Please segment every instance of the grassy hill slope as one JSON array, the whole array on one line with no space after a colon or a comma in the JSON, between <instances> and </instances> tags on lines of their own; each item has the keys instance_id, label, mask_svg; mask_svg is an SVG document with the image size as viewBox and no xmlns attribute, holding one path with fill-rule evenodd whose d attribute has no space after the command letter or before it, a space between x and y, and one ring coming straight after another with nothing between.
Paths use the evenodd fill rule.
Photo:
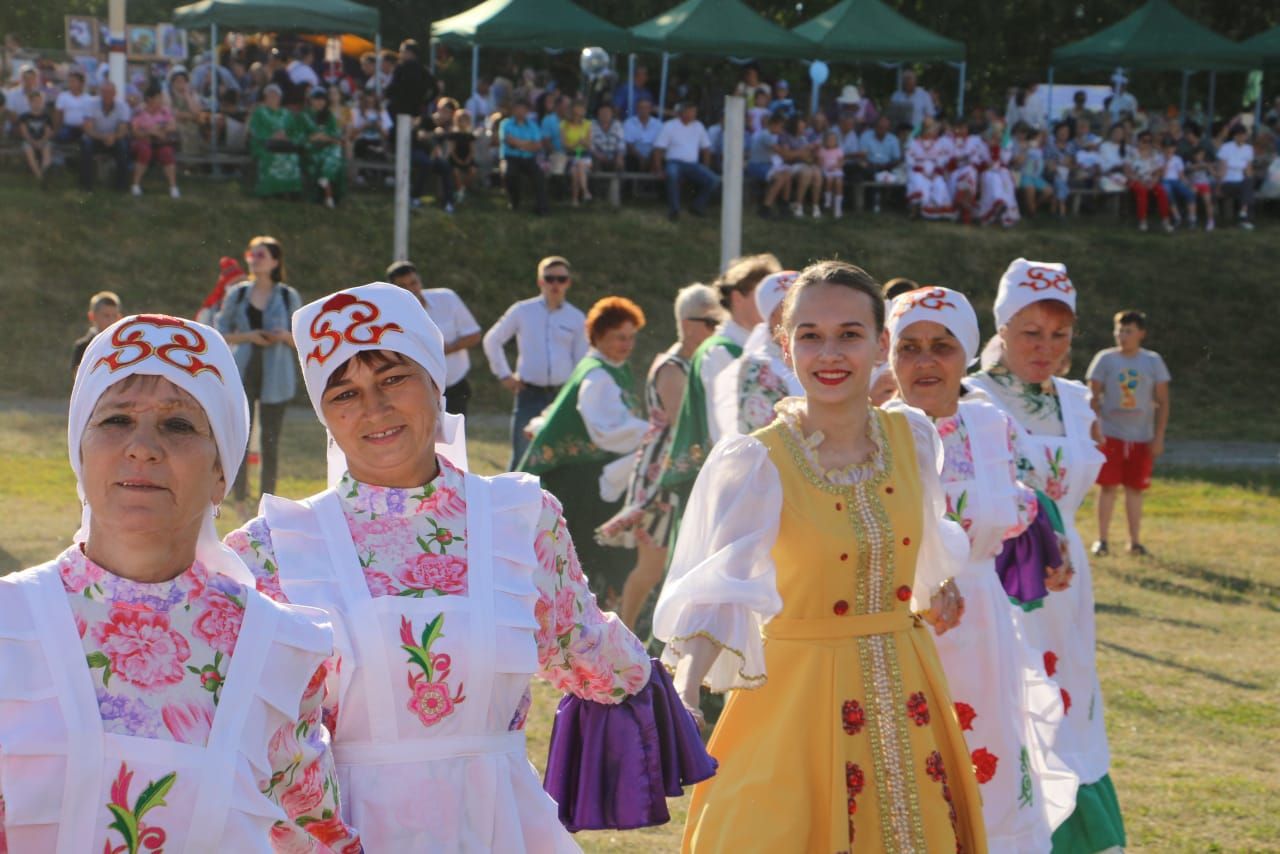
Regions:
<instances>
[{"instance_id":1,"label":"grassy hill slope","mask_svg":"<svg viewBox=\"0 0 1280 854\"><path fill-rule=\"evenodd\" d=\"M1110 316L1122 307L1147 309L1154 327L1148 345L1165 355L1174 377L1174 434L1179 437L1280 440L1280 424L1272 416L1280 386L1275 374L1277 301L1274 280L1280 254L1271 222L1250 235L1228 228L1215 233L1139 234L1130 221L1099 215L1061 224L1047 219L1008 231L907 222L897 212L819 221L763 221L748 213L742 245L745 252L773 251L789 267L832 255L857 263L882 280L899 275L961 289L976 303L986 336L991 332L990 308L1000 273L1014 256L1066 262L1082 297L1072 376L1081 376L1094 350L1110 344ZM288 279L307 299L344 286L378 279L390 258L391 209L388 194L357 195L336 212L298 203L257 201L244 195L238 185L187 181L181 201L168 200L156 187L140 200L107 193L83 196L64 177L42 192L23 175L7 170L0 177L0 233L4 234L0 279L5 311L0 312L0 393L59 397L69 386L67 363L70 342L83 331L84 300L96 289L120 292L129 311L154 310L191 314L215 279L219 255L238 254L253 234L272 233L285 243ZM429 210L413 217L412 252L428 285L458 289L483 325L491 324L511 301L533 293L533 266L543 254L566 254L578 274L571 298L584 308L599 296L618 292L637 300L650 315L639 358L643 360L672 340L671 296L681 284L715 277L719 253L718 217L668 222L654 202L639 202L614 212L601 203L573 212L560 205L548 219L508 213L497 195L472 198L454 218ZM505 401L482 367L475 375L481 405L498 406Z\"/></svg>"}]
</instances>

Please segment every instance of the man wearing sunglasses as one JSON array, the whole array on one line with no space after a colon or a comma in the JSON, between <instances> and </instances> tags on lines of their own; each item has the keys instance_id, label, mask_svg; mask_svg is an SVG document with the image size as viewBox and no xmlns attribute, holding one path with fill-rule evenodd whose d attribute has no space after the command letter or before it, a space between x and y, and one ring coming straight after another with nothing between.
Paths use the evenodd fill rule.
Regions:
<instances>
[{"instance_id":1,"label":"man wearing sunglasses","mask_svg":"<svg viewBox=\"0 0 1280 854\"><path fill-rule=\"evenodd\" d=\"M515 395L511 426L512 456L508 468L514 471L528 442L523 430L530 420L550 404L579 361L586 355L588 347L585 332L585 314L565 300L572 281L570 263L562 256L549 256L539 262L537 270L540 296L520 301L512 305L484 335L483 348L492 371L502 385ZM514 373L508 362L505 346L514 336L518 353Z\"/></svg>"}]
</instances>

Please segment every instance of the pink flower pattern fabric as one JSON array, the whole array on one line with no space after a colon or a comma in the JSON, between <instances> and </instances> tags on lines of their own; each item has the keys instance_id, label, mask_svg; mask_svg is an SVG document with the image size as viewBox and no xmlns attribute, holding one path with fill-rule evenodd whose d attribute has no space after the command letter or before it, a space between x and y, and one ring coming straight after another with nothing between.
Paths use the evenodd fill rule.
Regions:
<instances>
[{"instance_id":1,"label":"pink flower pattern fabric","mask_svg":"<svg viewBox=\"0 0 1280 854\"><path fill-rule=\"evenodd\" d=\"M961 417L957 414L937 419L934 422L944 448L944 460L941 480L944 485L965 481L972 481L976 476L968 431ZM1035 490L1018 480L1019 443L1017 429L1007 416L1001 416L1005 419L1010 455L1010 477L1016 484L1015 491L1017 499L1017 521L1004 534L1003 539L1007 540L1021 535L1035 519L1040 509ZM974 521L966 513L968 508L967 491L954 500L949 489L947 495L947 518L961 525L968 534Z\"/></svg>"},{"instance_id":2,"label":"pink flower pattern fabric","mask_svg":"<svg viewBox=\"0 0 1280 854\"><path fill-rule=\"evenodd\" d=\"M440 457L440 474L431 484L410 490L362 484L346 474L336 487L371 596L464 596L467 591L467 549L465 473ZM559 690L596 702L615 704L642 689L651 677L647 651L614 614L601 612L589 589L557 500L545 491L534 546L537 562L532 575L539 594L535 607L539 673ZM419 656L431 666L410 659L402 677L410 683L412 711L426 727L433 726L465 702L464 686L443 683L434 657ZM226 543L242 557L258 579L258 589L280 601L286 601L277 576L277 564L266 519L259 517L227 536ZM415 647L426 650L421 641L426 625L405 628ZM336 699L331 691L327 711L337 727ZM523 726L523 715L515 709L510 729Z\"/></svg>"},{"instance_id":3,"label":"pink flower pattern fabric","mask_svg":"<svg viewBox=\"0 0 1280 854\"><path fill-rule=\"evenodd\" d=\"M745 435L767 426L776 419L775 405L789 395L787 381L774 370L772 358L767 351L744 356L741 361L739 387L738 430Z\"/></svg>"},{"instance_id":4,"label":"pink flower pattern fabric","mask_svg":"<svg viewBox=\"0 0 1280 854\"><path fill-rule=\"evenodd\" d=\"M110 733L206 746L243 620L248 591L231 578L212 572L199 562L171 581L151 584L130 581L103 570L73 545L56 561L93 678L104 731ZM308 829L339 814L336 780L328 734L321 722L325 688L325 668L319 669L308 686L296 721L285 724L271 737L271 777L260 781L264 792L280 804L292 822L278 822L272 833L293 851L359 851L359 839L348 827L325 849ZM321 780L318 799L303 789ZM0 823L0 853L6 848Z\"/></svg>"}]
</instances>

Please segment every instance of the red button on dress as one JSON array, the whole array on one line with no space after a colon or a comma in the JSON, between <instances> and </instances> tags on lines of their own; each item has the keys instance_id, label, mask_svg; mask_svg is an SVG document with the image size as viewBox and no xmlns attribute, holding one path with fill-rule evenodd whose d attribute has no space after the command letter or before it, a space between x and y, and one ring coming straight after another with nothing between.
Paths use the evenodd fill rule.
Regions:
<instances>
[{"instance_id":1,"label":"red button on dress","mask_svg":"<svg viewBox=\"0 0 1280 854\"><path fill-rule=\"evenodd\" d=\"M843 508L843 507L842 503L838 502L835 503L835 509L840 512Z\"/></svg>"},{"instance_id":2,"label":"red button on dress","mask_svg":"<svg viewBox=\"0 0 1280 854\"><path fill-rule=\"evenodd\" d=\"M897 588L896 595L899 600L905 602L911 598L912 590L909 586L904 585Z\"/></svg>"},{"instance_id":3,"label":"red button on dress","mask_svg":"<svg viewBox=\"0 0 1280 854\"><path fill-rule=\"evenodd\" d=\"M849 557L850 556L846 553L842 553L840 556L840 560L843 561L847 561Z\"/></svg>"},{"instance_id":4,"label":"red button on dress","mask_svg":"<svg viewBox=\"0 0 1280 854\"><path fill-rule=\"evenodd\" d=\"M890 486L886 486L885 490L887 494L893 494L894 492L894 487Z\"/></svg>"},{"instance_id":5,"label":"red button on dress","mask_svg":"<svg viewBox=\"0 0 1280 854\"><path fill-rule=\"evenodd\" d=\"M901 543L905 546L909 546L911 542L909 537L904 537Z\"/></svg>"},{"instance_id":6,"label":"red button on dress","mask_svg":"<svg viewBox=\"0 0 1280 854\"><path fill-rule=\"evenodd\" d=\"M849 606L848 602L844 600L838 600L833 606L833 611L836 615L841 616L845 615L848 612Z\"/></svg>"}]
</instances>

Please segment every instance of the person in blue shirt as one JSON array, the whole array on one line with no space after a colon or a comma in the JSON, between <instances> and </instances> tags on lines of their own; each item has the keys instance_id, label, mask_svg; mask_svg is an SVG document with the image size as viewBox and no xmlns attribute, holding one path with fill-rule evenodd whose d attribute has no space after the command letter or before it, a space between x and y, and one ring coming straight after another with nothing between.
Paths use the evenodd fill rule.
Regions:
<instances>
[{"instance_id":1,"label":"person in blue shirt","mask_svg":"<svg viewBox=\"0 0 1280 854\"><path fill-rule=\"evenodd\" d=\"M887 115L881 115L877 120L875 126L864 131L858 141L858 149L857 159L864 176L864 180L875 181L878 174L894 170L902 161L902 149L898 136L891 132L891 121ZM880 191L877 187L873 192L873 211L878 213L880 206Z\"/></svg>"},{"instance_id":2,"label":"person in blue shirt","mask_svg":"<svg viewBox=\"0 0 1280 854\"><path fill-rule=\"evenodd\" d=\"M624 82L613 92L613 104L616 116L623 122L633 114L632 106L638 104L642 99L646 99L652 103L655 99L652 93L646 86L648 79L648 71L645 66L639 65L635 68L633 80L630 85Z\"/></svg>"},{"instance_id":3,"label":"person in blue shirt","mask_svg":"<svg viewBox=\"0 0 1280 854\"><path fill-rule=\"evenodd\" d=\"M538 158L543 148L543 137L537 120L530 115L529 104L521 100L515 100L512 105L512 115L502 120L499 128L501 166L510 209L514 210L519 207L521 195L520 183L522 178L528 178L533 184L535 195L535 213L540 216L548 212L547 180Z\"/></svg>"},{"instance_id":4,"label":"person in blue shirt","mask_svg":"<svg viewBox=\"0 0 1280 854\"><path fill-rule=\"evenodd\" d=\"M543 95L543 109L540 121L543 149L549 163L551 175L563 174L567 163L567 156L564 151L561 132L561 121L570 118L572 99L567 95L548 92Z\"/></svg>"},{"instance_id":5,"label":"person in blue shirt","mask_svg":"<svg viewBox=\"0 0 1280 854\"><path fill-rule=\"evenodd\" d=\"M782 112L784 118L789 118L796 113L796 106L790 95L788 82L782 78L774 83L772 100L769 106L772 113Z\"/></svg>"}]
</instances>

